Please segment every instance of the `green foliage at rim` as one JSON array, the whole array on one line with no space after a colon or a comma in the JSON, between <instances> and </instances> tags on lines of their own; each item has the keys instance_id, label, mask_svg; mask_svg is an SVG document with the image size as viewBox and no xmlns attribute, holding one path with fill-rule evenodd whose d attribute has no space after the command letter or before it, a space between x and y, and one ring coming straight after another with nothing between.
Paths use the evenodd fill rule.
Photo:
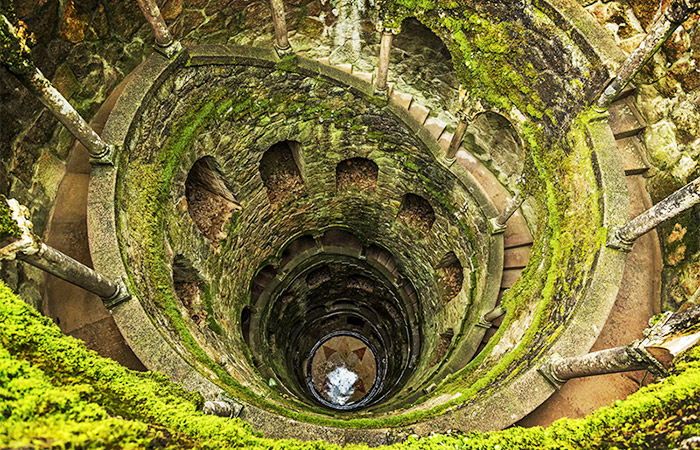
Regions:
<instances>
[{"instance_id":1,"label":"green foliage at rim","mask_svg":"<svg viewBox=\"0 0 700 450\"><path fill-rule=\"evenodd\" d=\"M28 31L26 25L17 18L14 9L14 4L13 0L0 0L0 62L7 67L13 72L19 74L30 74L34 72L35 67L31 60L31 54L30 47L35 43L33 35Z\"/></svg>"},{"instance_id":2,"label":"green foliage at rim","mask_svg":"<svg viewBox=\"0 0 700 450\"><path fill-rule=\"evenodd\" d=\"M11 216L11 211L7 203L7 200L5 196L0 194L0 242L21 237L22 233L16 221Z\"/></svg>"},{"instance_id":3,"label":"green foliage at rim","mask_svg":"<svg viewBox=\"0 0 700 450\"><path fill-rule=\"evenodd\" d=\"M200 413L202 399L198 394L188 393L161 374L134 372L85 348L82 342L62 334L56 325L23 302L4 283L0 282L0 416L0 446L10 448L199 448L336 449L340 447L321 442L302 443L298 441L265 439L240 420L207 416ZM645 388L610 407L603 408L582 419L562 419L547 428L511 428L505 431L462 435L436 435L424 438L411 438L403 443L383 448L399 450L404 448L423 449L524 449L673 448L683 439L700 433L700 347L696 346L677 359L669 377ZM367 446L347 446L348 449L367 449Z\"/></svg>"}]
</instances>

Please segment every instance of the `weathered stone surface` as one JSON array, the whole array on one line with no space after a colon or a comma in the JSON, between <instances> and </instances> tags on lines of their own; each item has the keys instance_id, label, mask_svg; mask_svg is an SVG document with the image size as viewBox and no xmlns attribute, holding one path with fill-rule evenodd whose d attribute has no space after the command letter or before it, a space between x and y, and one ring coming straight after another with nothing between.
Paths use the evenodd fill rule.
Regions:
<instances>
[{"instance_id":1,"label":"weathered stone surface","mask_svg":"<svg viewBox=\"0 0 700 450\"><path fill-rule=\"evenodd\" d=\"M59 32L59 36L72 43L77 43L83 41L85 37L85 32L89 24L90 19L88 13L84 10L72 0L69 0L66 4L64 14L62 18Z\"/></svg>"},{"instance_id":2,"label":"weathered stone surface","mask_svg":"<svg viewBox=\"0 0 700 450\"><path fill-rule=\"evenodd\" d=\"M66 99L70 99L73 95L80 87L79 83L73 72L68 64L64 63L57 69L52 82L56 88Z\"/></svg>"}]
</instances>

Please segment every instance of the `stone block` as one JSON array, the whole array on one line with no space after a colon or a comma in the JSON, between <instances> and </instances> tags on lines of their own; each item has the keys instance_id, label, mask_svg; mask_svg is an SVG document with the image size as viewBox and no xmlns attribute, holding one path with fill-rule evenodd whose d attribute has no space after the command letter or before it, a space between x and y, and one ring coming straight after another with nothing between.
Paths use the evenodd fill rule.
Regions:
<instances>
[{"instance_id":1,"label":"stone block","mask_svg":"<svg viewBox=\"0 0 700 450\"><path fill-rule=\"evenodd\" d=\"M412 103L409 109L409 113L420 123L423 124L427 118L429 114L429 109L423 106L416 103Z\"/></svg>"},{"instance_id":2,"label":"stone block","mask_svg":"<svg viewBox=\"0 0 700 450\"><path fill-rule=\"evenodd\" d=\"M620 139L638 134L646 127L646 124L632 103L630 98L625 98L624 100L613 103L608 110L609 114L608 122L616 139Z\"/></svg>"},{"instance_id":3,"label":"stone block","mask_svg":"<svg viewBox=\"0 0 700 450\"><path fill-rule=\"evenodd\" d=\"M439 119L434 117L429 117L424 123L424 127L429 131L431 135L437 139L441 136L446 127L446 123Z\"/></svg>"},{"instance_id":4,"label":"stone block","mask_svg":"<svg viewBox=\"0 0 700 450\"><path fill-rule=\"evenodd\" d=\"M369 72L353 72L353 75L368 83L372 84L373 80L373 74Z\"/></svg>"},{"instance_id":5,"label":"stone block","mask_svg":"<svg viewBox=\"0 0 700 450\"><path fill-rule=\"evenodd\" d=\"M626 175L632 175L644 173L650 168L644 157L644 150L638 136L632 136L626 138L620 139L616 141L618 150L623 166Z\"/></svg>"},{"instance_id":6,"label":"stone block","mask_svg":"<svg viewBox=\"0 0 700 450\"><path fill-rule=\"evenodd\" d=\"M396 91L392 92L391 99L404 108L408 110L412 102L413 96L409 94L406 94Z\"/></svg>"}]
</instances>

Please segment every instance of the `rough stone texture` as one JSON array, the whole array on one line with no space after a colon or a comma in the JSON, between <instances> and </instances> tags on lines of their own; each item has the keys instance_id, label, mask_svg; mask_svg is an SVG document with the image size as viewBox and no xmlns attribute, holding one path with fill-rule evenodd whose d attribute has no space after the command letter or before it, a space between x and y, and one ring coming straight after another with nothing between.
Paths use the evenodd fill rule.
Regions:
<instances>
[{"instance_id":1,"label":"rough stone texture","mask_svg":"<svg viewBox=\"0 0 700 450\"><path fill-rule=\"evenodd\" d=\"M246 356L228 348L241 348L243 344L237 318L249 295L250 280L267 261L274 261L288 236L340 225L352 227L364 245L378 244L393 251L401 274L412 281L420 295L425 333L422 344L428 354L438 343L439 335L449 329L462 329L462 320L477 320L475 312L466 308L481 295L489 251L485 222L465 188L436 165L407 130L400 128L397 121L350 91L316 79L262 67L197 66L178 71L156 91L157 102L148 106L134 130L129 148L140 149L124 157L120 199L140 197L139 182L147 176L140 171L149 168L182 119L197 101L222 90L241 97L198 135L174 178L166 231L166 254L171 258L182 254L210 285L217 298L212 315L226 333L218 338L199 322L187 325L197 341L215 361L224 361L234 377L247 383L256 378L240 363ZM232 226L219 251L209 246L181 208L185 180L192 164L204 155L214 155L234 196L241 201L242 214ZM300 146L294 157L305 187L269 199L270 186L264 187L262 156L271 145L284 140L298 141ZM138 225L140 214L130 202L123 202L118 210L123 210L125 252L134 281L144 290L142 299L155 297L147 275L149 266L138 243L148 240ZM436 270L443 255L453 251L464 268L472 256L476 273L473 298L466 284L459 295L446 304L438 293ZM379 169L376 191L339 190L336 197L327 195L336 189L336 163L358 156L374 160ZM396 219L403 193L417 193L430 201L436 218L430 229L419 230ZM414 387L426 381L428 360L421 361L416 368L411 382ZM449 211L466 204L463 218L473 237L471 241ZM285 100L270 111L251 109L251 105L264 105L273 98ZM161 318L159 308L146 302L150 313ZM265 385L258 385L256 391L268 389ZM236 114L240 104L249 105ZM434 194L438 188L446 197ZM282 168L284 160L275 163ZM422 178L414 171L420 168Z\"/></svg>"},{"instance_id":2,"label":"rough stone texture","mask_svg":"<svg viewBox=\"0 0 700 450\"><path fill-rule=\"evenodd\" d=\"M32 59L43 73L88 121L117 84L152 52L153 36L135 1L108 0L87 2L72 0L62 3L57 0L36 1L17 0L14 6L18 16L35 35L37 43L32 49ZM38 183L32 181L33 175L40 173L46 165L49 153L59 163L65 163L74 139L6 69L0 65L0 188L0 192L28 206L33 217L37 234L44 235L47 218L55 198L55 193L60 177ZM269 10L262 3L254 4L241 0L168 0L161 5L161 10L175 37L186 43L237 43L254 41L271 48L272 40ZM40 274L32 268L25 268L15 263L5 263L0 271L3 279L15 280L22 296L37 305L41 304L36 281ZM299 1L291 5L287 2L288 16L323 21L330 13L330 2ZM251 16L254 5L262 5L264 9ZM296 22L288 20L291 34L295 34ZM28 284L26 289L19 287L24 283ZM55 186L46 190L47 183Z\"/></svg>"},{"instance_id":3,"label":"rough stone texture","mask_svg":"<svg viewBox=\"0 0 700 450\"><path fill-rule=\"evenodd\" d=\"M658 53L635 78L636 90L631 96L647 126L640 136L646 148L646 156L652 167L645 173L648 190L654 202L659 201L700 174L700 59L700 17L697 13L690 16L669 38ZM698 207L659 229L665 256L662 296L662 309L676 309L691 298L700 285L700 254L698 247L700 232L694 224L699 211ZM630 54L660 13L660 9L666 3L655 0L630 0L626 1L597 2L587 6L587 10L610 32L624 51ZM632 30L639 34L624 37L620 32Z\"/></svg>"}]
</instances>

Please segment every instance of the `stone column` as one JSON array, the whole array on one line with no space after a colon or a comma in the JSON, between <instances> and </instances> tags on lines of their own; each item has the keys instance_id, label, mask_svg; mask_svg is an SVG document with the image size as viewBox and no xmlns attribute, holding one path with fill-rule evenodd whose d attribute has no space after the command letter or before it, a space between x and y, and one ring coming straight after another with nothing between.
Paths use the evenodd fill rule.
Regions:
<instances>
[{"instance_id":1,"label":"stone column","mask_svg":"<svg viewBox=\"0 0 700 450\"><path fill-rule=\"evenodd\" d=\"M483 315L476 325L483 328L491 328L493 321L498 318L502 316L506 313L506 308L500 305Z\"/></svg>"},{"instance_id":2,"label":"stone column","mask_svg":"<svg viewBox=\"0 0 700 450\"><path fill-rule=\"evenodd\" d=\"M379 93L383 93L387 92L388 88L387 82L391 48L394 34L392 30L384 28L381 32L380 50L378 66L378 71L375 88Z\"/></svg>"},{"instance_id":3,"label":"stone column","mask_svg":"<svg viewBox=\"0 0 700 450\"><path fill-rule=\"evenodd\" d=\"M451 139L447 150L442 160L445 165L451 165L456 159L456 155L460 147L465 134L470 123L481 113L486 111L479 100L474 100L464 88L462 85L459 89L459 99L455 114L459 121L456 129Z\"/></svg>"},{"instance_id":4,"label":"stone column","mask_svg":"<svg viewBox=\"0 0 700 450\"><path fill-rule=\"evenodd\" d=\"M55 116L88 151L91 163L100 164L112 164L112 158L114 150L112 146L104 142L72 106L44 76L38 68L34 68L34 72L30 75L19 73L15 74L25 87L40 100L43 105Z\"/></svg>"},{"instance_id":5,"label":"stone column","mask_svg":"<svg viewBox=\"0 0 700 450\"><path fill-rule=\"evenodd\" d=\"M646 37L640 44L629 56L619 69L617 74L598 99L595 107L599 110L605 110L616 98L644 65L658 50L661 46L684 21L694 12L700 10L700 0L672 0L664 15L655 22Z\"/></svg>"},{"instance_id":6,"label":"stone column","mask_svg":"<svg viewBox=\"0 0 700 450\"><path fill-rule=\"evenodd\" d=\"M509 199L508 203L502 212L495 218L490 219L491 229L492 234L495 234L504 232L506 228L506 223L523 203L525 199L519 191L515 196Z\"/></svg>"},{"instance_id":7,"label":"stone column","mask_svg":"<svg viewBox=\"0 0 700 450\"><path fill-rule=\"evenodd\" d=\"M452 137L444 158L448 163L454 162L455 158L465 134L469 124L466 119L462 114L460 120L454 133Z\"/></svg>"},{"instance_id":8,"label":"stone column","mask_svg":"<svg viewBox=\"0 0 700 450\"><path fill-rule=\"evenodd\" d=\"M549 368L550 374L556 381L562 383L569 379L590 376L645 369L649 365L635 359L629 354L627 346L621 346L575 357L556 359L552 361Z\"/></svg>"},{"instance_id":9,"label":"stone column","mask_svg":"<svg viewBox=\"0 0 700 450\"><path fill-rule=\"evenodd\" d=\"M59 251L52 248L43 243L40 238L33 233L33 226L28 217L27 207L21 206L15 199L9 199L7 203L11 212L11 219L16 222L21 232L21 237L0 249L0 260L17 258L101 297L107 306L110 307L129 299L130 295L123 285L109 280L90 268Z\"/></svg>"},{"instance_id":10,"label":"stone column","mask_svg":"<svg viewBox=\"0 0 700 450\"><path fill-rule=\"evenodd\" d=\"M625 225L615 229L609 234L607 244L608 247L629 251L637 238L663 223L699 203L700 203L700 177L692 181L646 211L633 219Z\"/></svg>"},{"instance_id":11,"label":"stone column","mask_svg":"<svg viewBox=\"0 0 700 450\"><path fill-rule=\"evenodd\" d=\"M38 98L45 107L80 141L90 154L91 162L98 163L111 164L113 148L102 140L72 106L43 75L30 59L30 51L25 30L19 30L9 21L5 15L0 14L0 33L3 37L3 45L0 49L0 63L6 66L29 91Z\"/></svg>"},{"instance_id":12,"label":"stone column","mask_svg":"<svg viewBox=\"0 0 700 450\"><path fill-rule=\"evenodd\" d=\"M537 369L548 381L558 388L569 379L590 376L638 370L648 370L657 376L666 376L674 357L700 342L700 333L695 330L700 316L700 306L696 306L676 313L667 312L660 317L654 318L655 323L643 331L644 339L635 341L628 345L590 353L584 355L564 358L554 355Z\"/></svg>"},{"instance_id":13,"label":"stone column","mask_svg":"<svg viewBox=\"0 0 700 450\"><path fill-rule=\"evenodd\" d=\"M137 0L140 8L144 16L151 26L155 35L156 49L161 53L170 58L176 55L182 48L179 42L174 40L158 7L155 0Z\"/></svg>"},{"instance_id":14,"label":"stone column","mask_svg":"<svg viewBox=\"0 0 700 450\"><path fill-rule=\"evenodd\" d=\"M289 43L288 38L284 5L283 0L270 0L272 12L273 25L275 36L275 40L274 47L280 57L287 55L292 53L292 49Z\"/></svg>"}]
</instances>

